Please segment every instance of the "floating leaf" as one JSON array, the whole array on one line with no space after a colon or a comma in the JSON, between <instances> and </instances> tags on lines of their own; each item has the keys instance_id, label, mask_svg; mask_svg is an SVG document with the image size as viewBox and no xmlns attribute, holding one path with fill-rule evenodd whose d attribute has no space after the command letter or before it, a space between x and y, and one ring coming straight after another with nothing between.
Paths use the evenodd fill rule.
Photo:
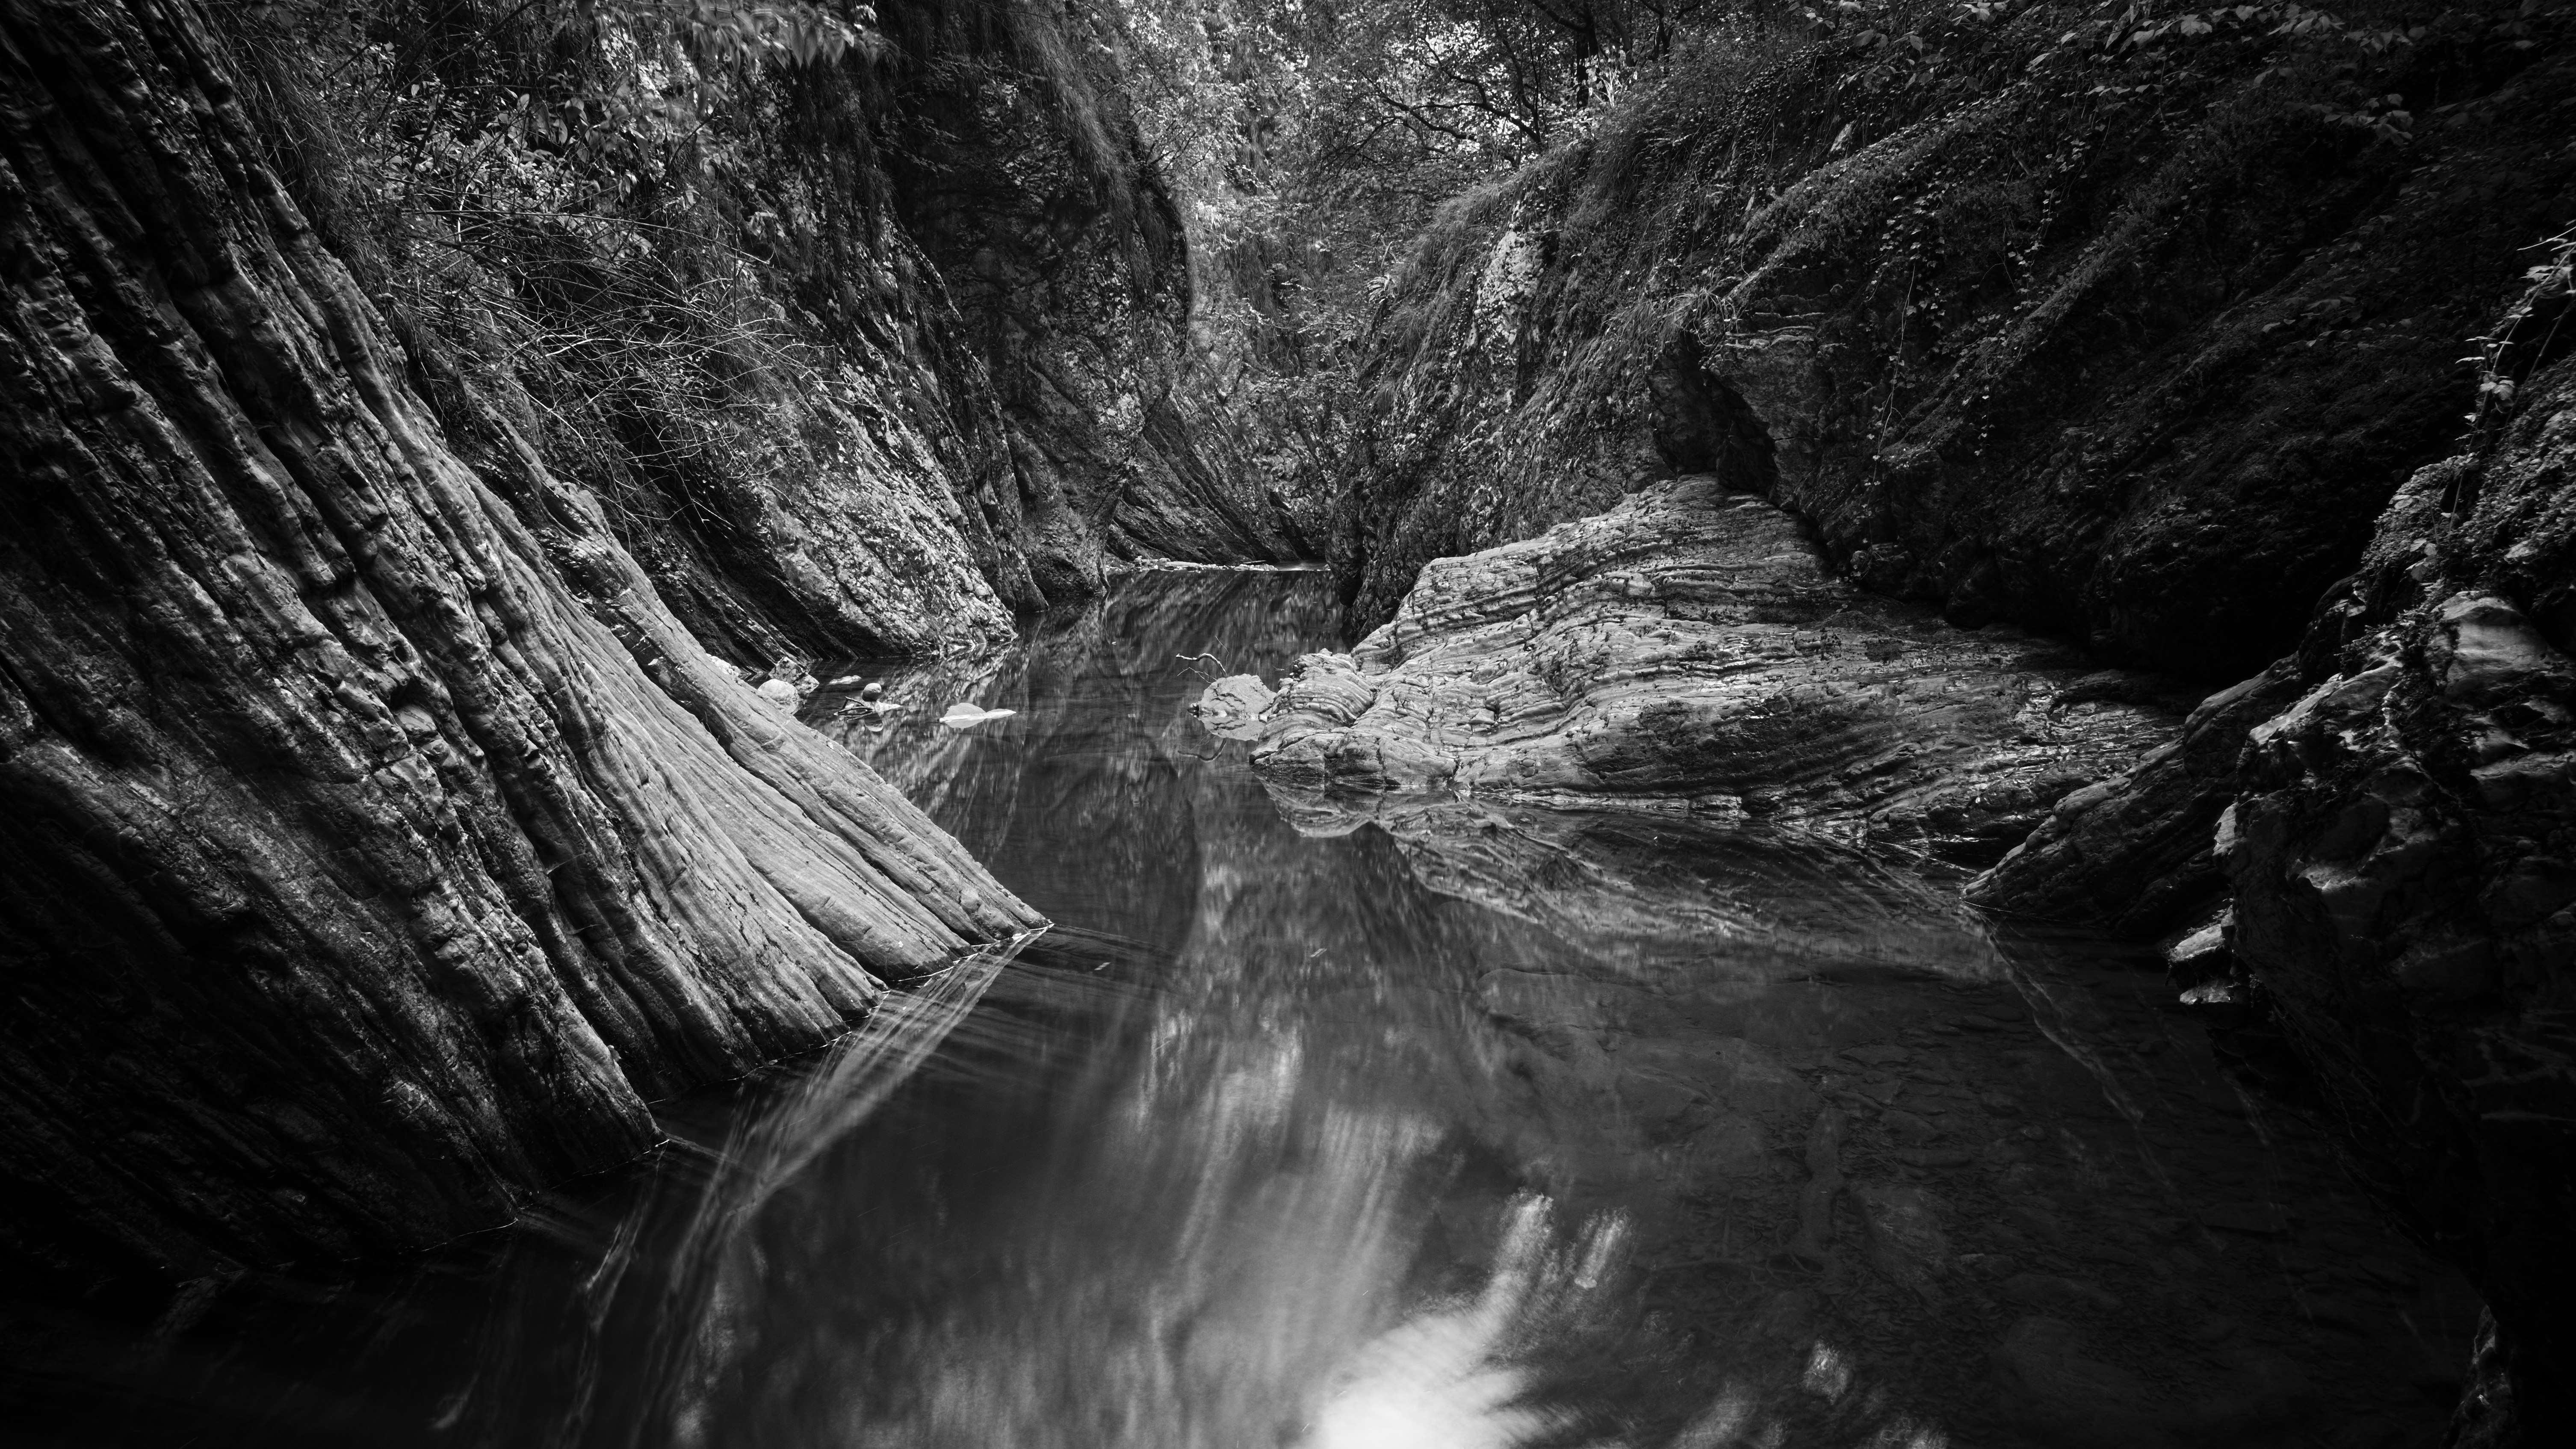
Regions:
<instances>
[{"instance_id":1,"label":"floating leaf","mask_svg":"<svg viewBox=\"0 0 2576 1449\"><path fill-rule=\"evenodd\" d=\"M969 702L960 702L952 705L938 722L954 729L968 728L988 721L1010 717L1017 712L1010 709L982 709Z\"/></svg>"}]
</instances>

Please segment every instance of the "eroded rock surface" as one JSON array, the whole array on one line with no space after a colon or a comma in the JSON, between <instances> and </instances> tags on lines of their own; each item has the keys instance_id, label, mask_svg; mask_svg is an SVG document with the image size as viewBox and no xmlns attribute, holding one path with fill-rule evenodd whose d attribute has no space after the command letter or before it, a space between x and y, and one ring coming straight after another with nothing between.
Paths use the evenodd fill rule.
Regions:
<instances>
[{"instance_id":1,"label":"eroded rock surface","mask_svg":"<svg viewBox=\"0 0 2576 1449\"><path fill-rule=\"evenodd\" d=\"M2527 384L2518 415L2488 449L2416 475L2390 510L2348 601L2320 621L2307 694L2253 732L2237 800L2217 839L2235 890L2234 948L2343 1120L2348 1137L2396 1202L2488 1292L2513 1369L2515 1410L2528 1434L2576 1433L2576 1238L2576 917L2576 472L2576 366L2562 361Z\"/></svg>"},{"instance_id":2,"label":"eroded rock surface","mask_svg":"<svg viewBox=\"0 0 2576 1449\"><path fill-rule=\"evenodd\" d=\"M1202 718L1241 737L1257 736L1255 767L1280 788L1663 806L1795 826L1842 840L1979 864L2005 852L2061 798L2173 739L2177 717L2154 679L2087 670L2074 652L2005 630L1965 632L1837 581L1788 515L1700 476L1651 484L1605 514L1559 526L1540 538L1430 565L1396 617L1348 654L1307 655L1265 703L1256 681L1221 681L1206 698Z\"/></svg>"},{"instance_id":3,"label":"eroded rock surface","mask_svg":"<svg viewBox=\"0 0 2576 1449\"><path fill-rule=\"evenodd\" d=\"M420 1246L509 1221L518 1192L633 1157L659 1135L645 1103L837 1036L879 996L878 974L917 970L1037 920L914 807L840 748L786 719L680 626L586 494L504 431L486 469L470 467L409 385L383 321L267 170L203 12L190 5L0 7L1 468L12 480L0 558L0 941L14 996L0 1033L0 1242L30 1263L80 1256L175 1270Z\"/></svg>"},{"instance_id":4,"label":"eroded rock surface","mask_svg":"<svg viewBox=\"0 0 2576 1449\"><path fill-rule=\"evenodd\" d=\"M2188 716L2180 738L2156 749L2120 775L2066 795L2023 843L1965 889L1968 901L2008 913L2104 927L2132 937L2155 937L2206 911L2227 890L2223 870L2212 849L2213 828L2234 795L2239 761L2251 731L2298 697L2301 682L2295 664L2286 660L2262 674L2211 696Z\"/></svg>"},{"instance_id":5,"label":"eroded rock surface","mask_svg":"<svg viewBox=\"0 0 2576 1449\"><path fill-rule=\"evenodd\" d=\"M1839 566L1874 589L1937 602L1963 624L2002 618L2085 642L2104 656L2224 684L2293 649L2316 596L2353 566L2375 515L2410 471L2449 452L2465 395L2456 361L2540 239L2576 215L2576 159L2561 144L2576 62L2557 23L2504 43L2505 9L2462 5L2380 57L2318 52L2269 23L2234 29L2189 52L2188 82L2166 90L2177 51L2067 44L2096 13L2037 4L1917 41L1981 80L1930 86L1882 47L1823 47L1649 94L1624 120L1450 210L1401 274L1369 347L1374 406L1334 556L1361 628L1388 619L1428 560L1503 543L1610 506L1629 479L1653 468L1712 468L1809 518ZM2379 144L2332 120L2323 92L2362 70L2416 109L2408 145Z\"/></svg>"},{"instance_id":6,"label":"eroded rock surface","mask_svg":"<svg viewBox=\"0 0 2576 1449\"><path fill-rule=\"evenodd\" d=\"M1208 562L1294 559L1309 551L1285 509L1247 462L1188 341L1192 275L1179 207L1145 153L1113 57L1120 45L1112 18L1033 5L993 7L931 5L890 10L889 23L918 58L888 125L891 201L943 279L937 304L984 363L1000 418L1008 476L998 481L1028 576L1048 603L1063 605L1101 592L1104 569L1144 556ZM982 391L983 378L959 378L958 392Z\"/></svg>"},{"instance_id":7,"label":"eroded rock surface","mask_svg":"<svg viewBox=\"0 0 2576 1449\"><path fill-rule=\"evenodd\" d=\"M2576 554L2576 367L2552 355L2570 299L2570 250L2562 246L2494 335L2494 369L2472 451L2417 472L2390 504L2358 569L2325 598L2298 654L2205 705L2177 745L2102 788L2073 795L2023 848L1970 887L1972 900L2008 910L2151 935L2180 925L2216 883L2233 887L2232 911L2176 943L2169 959L2189 979L2228 971L2281 1032L2347 1144L2390 1203L2491 1296L2497 1331L2480 1364L2493 1380L2464 1411L2495 1441L2550 1442L2576 1432L2566 1365L2576 1362L2576 1255L2564 1226L2576 1213L2576 1007L2568 977L2576 952Z\"/></svg>"}]
</instances>

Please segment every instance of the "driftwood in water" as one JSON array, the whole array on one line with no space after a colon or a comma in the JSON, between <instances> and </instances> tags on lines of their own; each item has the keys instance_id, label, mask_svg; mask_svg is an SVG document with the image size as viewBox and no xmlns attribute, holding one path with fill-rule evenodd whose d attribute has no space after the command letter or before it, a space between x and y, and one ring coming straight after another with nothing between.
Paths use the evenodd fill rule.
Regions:
<instances>
[{"instance_id":1,"label":"driftwood in water","mask_svg":"<svg viewBox=\"0 0 2576 1449\"><path fill-rule=\"evenodd\" d=\"M644 1102L834 1036L878 994L876 978L1033 923L1034 916L871 771L765 704L682 631L583 495L547 474L497 419L478 454L526 461L469 470L410 390L381 320L275 184L235 106L220 44L193 3L0 3L0 836L0 938L10 999L0 1022L0 1231L41 1256L97 1251L167 1268L415 1246L506 1220L515 1190L618 1163L654 1140Z\"/></svg>"}]
</instances>

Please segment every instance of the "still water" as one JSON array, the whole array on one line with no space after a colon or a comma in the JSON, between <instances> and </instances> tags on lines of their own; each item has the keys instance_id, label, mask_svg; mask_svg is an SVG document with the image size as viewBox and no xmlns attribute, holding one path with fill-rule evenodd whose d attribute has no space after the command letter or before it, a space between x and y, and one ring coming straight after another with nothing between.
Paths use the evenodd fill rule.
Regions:
<instances>
[{"instance_id":1,"label":"still water","mask_svg":"<svg viewBox=\"0 0 2576 1449\"><path fill-rule=\"evenodd\" d=\"M1655 817L1275 797L1186 711L1203 682L1332 644L1330 597L1313 575L1149 574L1000 659L884 673L890 714L827 690L806 711L919 801L1057 928L926 979L851 1040L724 1092L666 1105L671 1144L649 1168L549 1196L520 1228L412 1262L245 1276L5 1308L0 1443L1174 1449L2315 1444L2392 1449L2438 1431L2476 1304L2381 1225L2293 1109L2247 1091L2134 955L2087 940L1998 938L1951 905L1955 884L1806 838ZM957 702L1013 712L961 730L937 722Z\"/></svg>"}]
</instances>

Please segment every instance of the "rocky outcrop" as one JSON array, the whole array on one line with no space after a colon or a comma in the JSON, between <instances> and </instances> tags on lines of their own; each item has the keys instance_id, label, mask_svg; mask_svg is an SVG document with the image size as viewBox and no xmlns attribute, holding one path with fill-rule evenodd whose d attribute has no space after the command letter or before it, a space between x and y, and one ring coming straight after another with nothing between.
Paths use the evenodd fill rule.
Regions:
<instances>
[{"instance_id":1,"label":"rocky outcrop","mask_svg":"<svg viewBox=\"0 0 2576 1449\"><path fill-rule=\"evenodd\" d=\"M0 464L13 480L0 549L0 925L14 999L0 1034L0 1236L28 1262L103 1259L169 1270L416 1246L509 1220L518 1191L630 1158L657 1138L645 1102L837 1035L879 995L879 974L917 971L1037 919L870 770L761 700L682 628L586 493L554 473L496 411L466 455L410 386L382 316L278 184L205 13L192 3L55 4L0 4Z\"/></svg>"},{"instance_id":2,"label":"rocky outcrop","mask_svg":"<svg viewBox=\"0 0 2576 1449\"><path fill-rule=\"evenodd\" d=\"M2204 706L2179 747L2080 797L1969 890L1972 899L2003 909L2154 935L2184 920L2176 903L2209 902L2213 884L2233 888L2233 914L2177 949L2193 977L2225 969L2278 1029L2369 1180L2429 1244L2462 1266L2489 1297L2496 1324L2461 1431L2471 1443L2551 1443L2575 1431L2576 1320L2565 1309L2576 1266L2563 1226L2576 1211L2576 1086L2566 973L2576 958L2576 732L2576 488L2576 366L2563 359L2573 250L2562 243L2490 338L2487 378L2471 452L2419 471L2394 498L2357 570L2322 601L2298 654Z\"/></svg>"},{"instance_id":3,"label":"rocky outcrop","mask_svg":"<svg viewBox=\"0 0 2576 1449\"><path fill-rule=\"evenodd\" d=\"M1393 639L1459 569L1443 555L1501 558L1659 471L1709 470L1800 515L1842 577L1973 626L2003 619L2222 690L2170 735L1995 823L2037 829L1969 892L1985 906L2152 937L2199 925L2180 946L2192 978L2232 970L2240 1007L2273 1021L2354 1155L2419 1231L2493 1295L2497 1343L2481 1360L2480 1436L2537 1443L2570 1438L2568 1283L2571 1149L2565 976L2576 888L2567 842L2570 625L2563 252L2502 330L2491 325L2545 238L2576 216L2576 155L2563 144L2576 70L2563 19L2473 4L2373 48L2321 21L2302 38L2270 12L2211 12L2179 27L2044 4L1789 49L1778 62L1666 86L1590 139L1450 208L1393 290L1373 341L1366 459L1334 546L1337 574L1360 622L1396 620L1380 651L1309 664L1261 717L1273 770L1360 786L1510 788L1502 769L1603 796L1637 774L1644 728L1582 720L1580 694L1630 689L1622 661L1649 657L1653 631L1592 620L1615 649L1563 644L1565 705L1513 692L1525 671L1394 650ZM1714 719L1697 730L1736 758L1802 781L1778 813L1851 811L1861 837L1973 856L1957 835L1886 820L1874 777L1800 778L1782 750ZM1457 641L1484 631L1550 639L1544 608L1460 618ZM2451 462L2464 409L2478 417L2474 452Z\"/></svg>"},{"instance_id":4,"label":"rocky outcrop","mask_svg":"<svg viewBox=\"0 0 2576 1449\"><path fill-rule=\"evenodd\" d=\"M914 654L1003 642L1015 615L1098 592L1104 568L1135 558L1288 559L1304 549L1200 395L1189 337L1190 265L1169 198L1127 115L1104 17L1012 0L923 0L875 8L863 56L750 70L692 49L663 12L521 7L455 27L217 0L267 149L297 202L394 328L410 377L468 460L484 468L522 442L601 499L617 537L701 642L738 663L765 665L782 654ZM620 94L652 107L620 117Z\"/></svg>"},{"instance_id":5,"label":"rocky outcrop","mask_svg":"<svg viewBox=\"0 0 2576 1449\"><path fill-rule=\"evenodd\" d=\"M1091 62L1039 62L1049 51L1108 54L1100 35L1032 36L1029 30L1086 23L1001 6L1002 35L979 40L976 31L994 23L970 6L907 16L926 77L906 92L890 157L894 204L942 274L974 345L991 370L1021 505L1027 563L1043 595L1058 603L1099 593L1103 568L1142 557L1209 562L1292 561L1308 551L1284 507L1246 464L1189 347L1192 273L1176 202L1147 164L1115 75L1094 75Z\"/></svg>"},{"instance_id":6,"label":"rocky outcrop","mask_svg":"<svg viewBox=\"0 0 2576 1449\"><path fill-rule=\"evenodd\" d=\"M1428 559L1495 546L1611 505L1634 476L1711 467L1809 518L1837 568L1872 589L1934 603L1962 625L2001 618L2086 644L2102 659L2227 683L2292 650L2314 599L2358 559L2375 516L2411 470L2446 454L2468 395L2457 360L2525 261L2519 250L2576 214L2576 159L2560 143L2576 73L2559 21L2518 19L2513 5L2453 6L2418 36L2374 50L2320 27L2299 39L2270 12L2214 12L2197 33L2043 3L1995 19L1959 11L1886 43L1879 29L1794 48L1765 68L1723 58L1658 90L1592 138L1452 207L1394 289L1373 336L1365 455L1334 558L1362 626L1388 619ZM2401 96L2404 144L2367 127Z\"/></svg>"},{"instance_id":7,"label":"rocky outcrop","mask_svg":"<svg viewBox=\"0 0 2576 1449\"><path fill-rule=\"evenodd\" d=\"M2180 738L2151 752L2130 769L2065 796L2024 842L1965 889L1968 901L2000 913L2099 926L2133 938L2154 938L2209 912L2227 887L2212 845L2213 829L2233 796L2239 759L2250 731L2299 697L2300 677L2294 662L2286 660L2254 678L2208 697L2186 720Z\"/></svg>"},{"instance_id":8,"label":"rocky outcrop","mask_svg":"<svg viewBox=\"0 0 2576 1449\"><path fill-rule=\"evenodd\" d=\"M2576 366L2561 361L2528 383L2516 416L2486 450L2417 474L2391 508L2346 604L2319 622L2321 660L2302 699L2252 733L2236 801L2217 835L2237 903L2232 946L2374 1177L2406 1214L2487 1293L2509 1363L2514 1413L2529 1444L2576 1433L2576 1247L2565 1230L2576 1209L2576 687Z\"/></svg>"},{"instance_id":9,"label":"rocky outcrop","mask_svg":"<svg viewBox=\"0 0 2576 1449\"><path fill-rule=\"evenodd\" d=\"M1200 710L1217 732L1257 739L1254 767L1279 788L1460 795L1530 802L1649 805L1793 827L1847 842L1978 865L2008 850L2061 799L2172 739L2176 715L2153 678L2087 670L2075 652L2007 630L1964 631L1836 580L1787 514L1698 476L1649 486L1603 515L1559 526L1537 539L1430 565L1396 617L1347 655L1306 655L1273 696L1256 681L1220 682Z\"/></svg>"}]
</instances>

